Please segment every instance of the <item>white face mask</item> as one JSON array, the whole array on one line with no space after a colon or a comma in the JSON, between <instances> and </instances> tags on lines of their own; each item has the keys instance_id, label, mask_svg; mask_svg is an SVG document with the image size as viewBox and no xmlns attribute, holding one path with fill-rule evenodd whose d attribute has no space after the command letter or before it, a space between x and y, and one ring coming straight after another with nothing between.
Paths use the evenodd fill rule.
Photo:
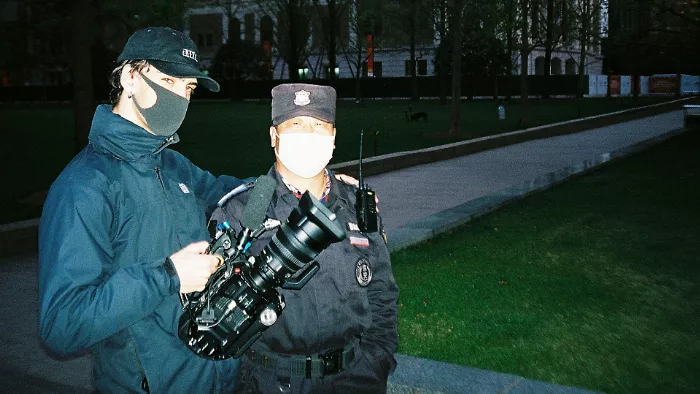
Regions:
<instances>
[{"instance_id":1,"label":"white face mask","mask_svg":"<svg viewBox=\"0 0 700 394\"><path fill-rule=\"evenodd\" d=\"M312 178L321 172L327 165L332 157L335 136L326 136L313 133L296 133L292 131L280 135L275 132L277 136L277 148L276 155L285 167L295 174L303 178Z\"/></svg>"}]
</instances>

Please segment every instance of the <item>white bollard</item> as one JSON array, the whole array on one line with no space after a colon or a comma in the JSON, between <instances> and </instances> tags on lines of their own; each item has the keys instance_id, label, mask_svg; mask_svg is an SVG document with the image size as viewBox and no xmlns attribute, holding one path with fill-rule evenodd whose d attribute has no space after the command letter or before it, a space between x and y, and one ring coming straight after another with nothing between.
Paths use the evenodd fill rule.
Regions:
<instances>
[{"instance_id":1,"label":"white bollard","mask_svg":"<svg viewBox=\"0 0 700 394\"><path fill-rule=\"evenodd\" d=\"M498 114L499 120L505 120L506 118L505 112L505 108L501 103L498 108Z\"/></svg>"}]
</instances>

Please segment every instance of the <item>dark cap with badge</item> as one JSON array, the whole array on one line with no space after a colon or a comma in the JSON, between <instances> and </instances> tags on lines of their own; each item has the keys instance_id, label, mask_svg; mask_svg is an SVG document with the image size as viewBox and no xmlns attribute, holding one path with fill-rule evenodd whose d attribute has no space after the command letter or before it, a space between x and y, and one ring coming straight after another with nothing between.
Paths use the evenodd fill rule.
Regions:
<instances>
[{"instance_id":1,"label":"dark cap with badge","mask_svg":"<svg viewBox=\"0 0 700 394\"><path fill-rule=\"evenodd\" d=\"M220 90L219 84L200 70L199 65L199 52L193 41L182 32L166 27L150 27L135 32L128 40L122 52L116 62L121 62L125 60L146 60L163 73L180 78L197 78L200 84L209 90L215 92Z\"/></svg>"},{"instance_id":2,"label":"dark cap with badge","mask_svg":"<svg viewBox=\"0 0 700 394\"><path fill-rule=\"evenodd\" d=\"M326 86L298 83L291 83L289 84L280 84L272 89L272 125L276 126L285 121L298 116L310 116L329 123L335 123L336 101L336 92L334 88Z\"/></svg>"}]
</instances>

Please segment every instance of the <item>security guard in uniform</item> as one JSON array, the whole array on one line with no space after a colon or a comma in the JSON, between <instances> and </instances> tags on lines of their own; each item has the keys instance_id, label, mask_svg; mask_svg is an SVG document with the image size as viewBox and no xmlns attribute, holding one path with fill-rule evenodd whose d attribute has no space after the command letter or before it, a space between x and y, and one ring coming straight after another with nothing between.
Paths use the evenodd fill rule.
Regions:
<instances>
[{"instance_id":1,"label":"security guard in uniform","mask_svg":"<svg viewBox=\"0 0 700 394\"><path fill-rule=\"evenodd\" d=\"M386 391L388 375L395 369L394 355L397 345L397 301L399 292L393 277L389 253L381 231L373 233L359 232L355 207L355 187L335 179L326 168L334 148L336 91L330 87L305 84L282 84L272 90L272 127L268 130L277 161L268 174L278 182L267 214L271 223L285 220L298 203L298 199L307 190L327 206L345 226L347 237L343 242L333 244L317 257L321 270L300 290L279 289L286 302L286 307L279 320L263 333L242 358L242 392L289 393L381 393ZM238 220L249 197L246 190L237 194L233 193L219 203L220 207L214 213L211 220L219 222L228 221L237 231L241 230ZM252 245L251 253L258 254L269 241L274 232L268 232Z\"/></svg>"}]
</instances>

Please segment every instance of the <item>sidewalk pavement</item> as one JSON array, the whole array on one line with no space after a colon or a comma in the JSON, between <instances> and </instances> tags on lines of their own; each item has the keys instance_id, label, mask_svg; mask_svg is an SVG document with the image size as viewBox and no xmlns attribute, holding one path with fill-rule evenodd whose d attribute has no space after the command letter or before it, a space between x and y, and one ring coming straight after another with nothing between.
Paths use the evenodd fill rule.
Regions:
<instances>
[{"instance_id":1,"label":"sidewalk pavement","mask_svg":"<svg viewBox=\"0 0 700 394\"><path fill-rule=\"evenodd\" d=\"M391 250L395 250L415 244L467 222L472 218L491 211L509 202L553 185L605 162L638 150L678 133L683 124L682 111L677 111L575 134L531 141L453 159L404 169L369 177L367 181L377 192ZM40 342L38 330L37 256L34 252L0 259L0 349L4 356L0 363L0 391L37 393L58 392L91 392L91 359L89 354L68 359L58 359L49 355ZM398 355L398 368L390 380L389 393L587 393L585 390L529 380L516 376L405 356Z\"/></svg>"}]
</instances>

